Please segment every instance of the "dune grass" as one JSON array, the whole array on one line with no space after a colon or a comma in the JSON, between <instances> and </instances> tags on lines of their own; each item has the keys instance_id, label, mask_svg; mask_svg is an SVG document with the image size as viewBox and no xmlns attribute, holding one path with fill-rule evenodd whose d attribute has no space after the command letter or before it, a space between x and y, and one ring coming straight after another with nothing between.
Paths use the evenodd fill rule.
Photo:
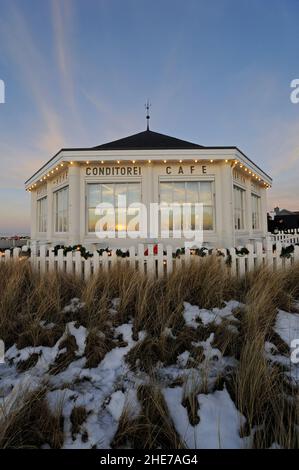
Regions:
<instances>
[{"instance_id":1,"label":"dune grass","mask_svg":"<svg viewBox=\"0 0 299 470\"><path fill-rule=\"evenodd\" d=\"M40 276L33 271L29 262L0 263L0 338L4 340L7 349L15 343L19 349L28 346L53 346L61 336L68 321L74 321L88 329L85 354L87 359L86 367L96 367L108 352L123 342L122 338L114 338L111 329L132 319L134 340L140 331L145 331L147 336L129 352L126 359L133 372L137 368L151 376L150 385L137 388L142 410L139 416L132 421L124 412L113 442L113 447L122 447L129 442L133 447L150 448L180 448L185 446L175 431L155 375L156 363L175 364L179 354L189 349L192 363L185 367L197 367L204 359L202 349L191 345L206 340L213 331L214 335L213 346L219 348L223 355L233 355L240 362L232 374L217 379L215 389L226 386L239 411L246 417L247 422L242 435L254 434L253 446L259 448L269 447L274 442L286 448L298 448L298 390L287 382L283 371L269 362L264 353L266 340L273 342L281 354L288 354L288 347L273 330L278 308L297 312L296 302L299 298L299 265L295 264L286 271L271 272L263 268L240 279L230 276L228 270L212 257L181 267L166 278L156 279L139 273L131 268L117 266L108 273L102 272L85 282L73 276L56 273L47 273ZM60 418L52 415L47 407L44 390L25 394L19 407L0 420L0 447L38 447L45 441L52 447L61 447L63 440ZM226 323L204 326L199 324L197 330L186 326L183 316L183 301L208 309L223 306L223 301L238 300L246 305L235 313L238 334L226 327ZM52 367L51 373L58 373L73 360L75 347L71 337L64 340L66 351ZM198 420L196 395L185 396L183 405L187 408L190 423L195 426ZM86 417L86 410L75 410L72 416L74 433ZM78 298L85 304L75 311L62 313L63 309L74 298ZM20 370L30 370L37 358L29 358L28 363L19 365ZM120 299L112 317L109 312L114 298ZM44 329L40 322L56 324L52 329ZM166 330L172 332L172 336L164 334ZM199 393L209 392L203 389Z\"/></svg>"}]
</instances>

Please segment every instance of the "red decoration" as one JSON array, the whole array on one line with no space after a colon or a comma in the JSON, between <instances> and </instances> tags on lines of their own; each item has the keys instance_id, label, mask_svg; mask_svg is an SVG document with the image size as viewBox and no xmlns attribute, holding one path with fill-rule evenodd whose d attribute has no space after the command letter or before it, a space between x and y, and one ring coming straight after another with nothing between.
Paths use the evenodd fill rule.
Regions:
<instances>
[{"instance_id":1,"label":"red decoration","mask_svg":"<svg viewBox=\"0 0 299 470\"><path fill-rule=\"evenodd\" d=\"M156 255L158 254L158 246L156 243L153 248L153 254ZM144 252L144 256L148 256L148 247Z\"/></svg>"}]
</instances>

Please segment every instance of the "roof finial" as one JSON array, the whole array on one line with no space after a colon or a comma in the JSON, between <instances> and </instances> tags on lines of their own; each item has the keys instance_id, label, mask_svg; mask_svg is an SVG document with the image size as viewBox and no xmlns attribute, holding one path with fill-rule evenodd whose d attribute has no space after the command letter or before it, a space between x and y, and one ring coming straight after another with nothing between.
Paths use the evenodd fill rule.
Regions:
<instances>
[{"instance_id":1,"label":"roof finial","mask_svg":"<svg viewBox=\"0 0 299 470\"><path fill-rule=\"evenodd\" d=\"M147 123L147 130L149 130L149 119L150 121L149 109L151 106L150 102L149 101L148 99L147 102L145 105L145 106L147 113L146 117Z\"/></svg>"}]
</instances>

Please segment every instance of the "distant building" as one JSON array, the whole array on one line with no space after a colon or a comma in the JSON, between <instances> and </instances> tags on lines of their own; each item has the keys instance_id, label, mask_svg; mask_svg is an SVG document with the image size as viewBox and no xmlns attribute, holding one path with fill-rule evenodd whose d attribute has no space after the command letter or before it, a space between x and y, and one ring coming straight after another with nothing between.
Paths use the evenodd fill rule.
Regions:
<instances>
[{"instance_id":1,"label":"distant building","mask_svg":"<svg viewBox=\"0 0 299 470\"><path fill-rule=\"evenodd\" d=\"M275 207L273 211L268 215L268 231L270 232L286 230L295 229L299 229L299 211L291 211L284 209L279 209L279 207Z\"/></svg>"},{"instance_id":2,"label":"distant building","mask_svg":"<svg viewBox=\"0 0 299 470\"><path fill-rule=\"evenodd\" d=\"M267 234L267 205L266 198L267 188L271 186L273 180L240 150L236 147L206 147L147 130L141 133L95 147L62 149L26 181L26 189L31 192L31 239L41 244L81 244L86 246L104 244L112 247L129 247L132 243L132 239L98 240L95 231L96 223L100 217L95 210L98 204L105 202L113 203L117 195L125 195L128 201L135 203L142 203L148 208L151 203L198 203L203 203L203 243L211 246L228 247L244 244L252 240L263 240ZM185 240L174 239L171 232L169 239L160 241L182 247ZM125 223L115 225L115 232L125 231L132 217L128 215ZM155 241L150 237L136 239L135 243L150 243ZM176 221L174 214L171 224L180 223L181 217ZM138 224L132 228L138 232ZM159 231L156 241L161 240Z\"/></svg>"}]
</instances>

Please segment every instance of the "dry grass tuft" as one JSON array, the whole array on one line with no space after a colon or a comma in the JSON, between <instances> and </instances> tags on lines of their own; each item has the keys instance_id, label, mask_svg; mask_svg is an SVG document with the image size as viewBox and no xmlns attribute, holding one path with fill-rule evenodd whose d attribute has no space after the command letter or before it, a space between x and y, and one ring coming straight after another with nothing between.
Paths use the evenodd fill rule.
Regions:
<instances>
[{"instance_id":1,"label":"dry grass tuft","mask_svg":"<svg viewBox=\"0 0 299 470\"><path fill-rule=\"evenodd\" d=\"M180 449L185 447L176 432L173 424L170 418L166 404L159 388L155 385L143 385L138 388L137 394L142 410L139 416L132 420L126 410L121 417L117 432L112 443L112 447L121 448L129 445L136 449Z\"/></svg>"},{"instance_id":2,"label":"dry grass tuft","mask_svg":"<svg viewBox=\"0 0 299 470\"><path fill-rule=\"evenodd\" d=\"M76 340L73 335L68 334L66 338L60 343L59 348L60 351L66 349L65 351L61 352L57 355L54 363L50 365L49 370L51 374L55 375L67 369L67 368L76 358L76 352L78 348Z\"/></svg>"},{"instance_id":3,"label":"dry grass tuft","mask_svg":"<svg viewBox=\"0 0 299 470\"><path fill-rule=\"evenodd\" d=\"M2 411L3 415L0 421L0 448L4 449L27 448L39 448L46 443L52 448L59 449L62 445L64 440L62 415L59 411L55 414L50 411L45 397L46 391L45 387L33 392L25 392L23 396L19 398L19 405L12 409L6 416L5 409Z\"/></svg>"},{"instance_id":4,"label":"dry grass tuft","mask_svg":"<svg viewBox=\"0 0 299 470\"><path fill-rule=\"evenodd\" d=\"M133 325L133 336L136 341L141 330L147 334L127 355L126 359L132 370L140 369L152 377L159 362L168 365L175 364L179 355L188 350L190 354L187 367L201 368L201 393L210 393L211 382L202 370L204 359L203 349L196 343L206 340L214 332L213 347L218 348L224 356L232 356L239 360L237 368L219 375L214 384L215 389L226 387L238 409L247 418L247 426L242 431L244 435L254 434L254 447L268 447L274 442L284 447L299 447L297 428L299 424L298 391L289 381L282 366L274 365L265 357L265 342L270 341L277 347L280 354L289 355L289 348L274 331L277 309L296 312L295 302L299 299L299 263L287 270L274 272L261 268L239 280L230 276L227 268L214 256L195 260L161 279L149 277L119 263L108 273L101 272L86 283L71 275L50 273L39 276L33 271L29 262L0 263L0 337L8 348L14 344L19 348L30 346L53 346L63 334L67 322L74 321L88 329L85 352L87 368L96 367L112 348L125 346L123 339L114 337L115 327L130 321ZM138 396L143 412L134 420L124 411L113 443L114 447L126 446L129 442L134 448L182 448L183 444L177 435L158 385L152 384L138 388ZM47 410L44 417L36 415L47 409L44 392L38 395L27 395L22 406L5 418L0 427L0 447L39 446L46 441L54 448L62 444L60 421ZM246 305L234 312L235 319L224 320L219 324L202 325L199 321L197 329L186 326L183 316L183 302L187 301L202 308L222 307L224 302L233 299L241 301ZM77 346L74 336L68 335L60 345L60 352L50 370L53 375L65 370L76 357ZM183 404L187 408L190 424L198 424L197 390L184 396ZM34 353L26 360L17 364L18 371L27 371L37 363L38 356ZM74 433L83 425L84 411L74 409L72 416ZM83 308L62 313L63 308L75 297L86 304ZM114 298L120 299L115 310L111 311ZM34 432L29 431L28 422L33 423ZM55 324L54 328L44 328L50 322ZM184 384L180 378L172 386Z\"/></svg>"},{"instance_id":5,"label":"dry grass tuft","mask_svg":"<svg viewBox=\"0 0 299 470\"><path fill-rule=\"evenodd\" d=\"M70 419L72 427L71 431L72 433L72 438L75 439L76 435L80 432L83 424L86 420L88 416L88 412L84 406L77 406L72 409L72 411L70 417Z\"/></svg>"}]
</instances>

